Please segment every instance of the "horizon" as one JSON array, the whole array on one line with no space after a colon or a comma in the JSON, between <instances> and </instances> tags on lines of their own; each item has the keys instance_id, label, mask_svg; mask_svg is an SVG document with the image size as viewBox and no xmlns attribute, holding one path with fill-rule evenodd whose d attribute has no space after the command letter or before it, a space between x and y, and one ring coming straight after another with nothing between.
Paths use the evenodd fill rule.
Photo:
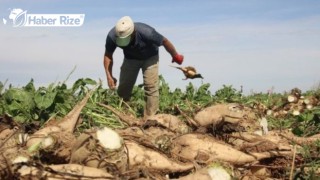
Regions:
<instances>
[{"instance_id":1,"label":"horizon","mask_svg":"<svg viewBox=\"0 0 320 180\"><path fill-rule=\"evenodd\" d=\"M81 78L101 79L105 88L107 88L103 62L105 40L108 32L122 16L129 15L135 22L143 22L152 26L173 43L179 53L186 57L182 66L194 66L204 76L204 80L182 80L184 77L182 73L171 67L171 56L160 46L160 64L159 75L163 76L171 89L179 88L183 90L190 82L197 87L206 83L210 83L210 91L214 93L225 85L230 85L238 91L242 85L244 93L259 92L267 92L271 89L279 93L289 91L294 88L298 88L304 91L319 87L320 81L320 1L312 0L306 3L296 0L266 0L262 1L250 0L237 1L205 0L198 2L187 0L148 2L138 0L134 2L128 1L117 2L97 0L95 4L85 0L75 2L59 0L29 1L5 0L0 3L0 18L7 20L11 9L18 8L25 10L31 14L85 14L84 24L79 27L13 27L0 22L0 63L0 82L5 82L8 78L8 83L16 87L25 85L33 78L37 87L46 86L52 83L64 81L73 68L77 67L68 80L72 83ZM118 79L123 56L122 52L117 47L114 57L114 76ZM140 72L136 85L142 83L142 76Z\"/></svg>"}]
</instances>

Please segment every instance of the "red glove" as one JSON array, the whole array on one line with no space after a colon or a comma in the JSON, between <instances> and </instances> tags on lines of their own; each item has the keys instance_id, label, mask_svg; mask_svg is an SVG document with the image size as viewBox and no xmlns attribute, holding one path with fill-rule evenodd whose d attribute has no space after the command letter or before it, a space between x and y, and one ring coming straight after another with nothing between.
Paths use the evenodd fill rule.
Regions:
<instances>
[{"instance_id":1,"label":"red glove","mask_svg":"<svg viewBox=\"0 0 320 180\"><path fill-rule=\"evenodd\" d=\"M173 56L172 63L175 62L180 65L181 65L184 59L184 56L179 54L175 54L177 55Z\"/></svg>"}]
</instances>

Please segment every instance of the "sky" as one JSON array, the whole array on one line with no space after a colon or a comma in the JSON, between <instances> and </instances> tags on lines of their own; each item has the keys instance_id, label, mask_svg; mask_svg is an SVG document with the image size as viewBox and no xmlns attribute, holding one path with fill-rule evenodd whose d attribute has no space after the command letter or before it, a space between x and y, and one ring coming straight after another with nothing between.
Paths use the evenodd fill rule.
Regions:
<instances>
[{"instance_id":1,"label":"sky","mask_svg":"<svg viewBox=\"0 0 320 180\"><path fill-rule=\"evenodd\" d=\"M30 14L85 14L84 24L79 27L14 27L10 24L5 24L0 20L0 81L18 87L25 86L32 78L37 86L46 86L52 83L63 82L75 67L75 69L66 83L72 84L79 78L101 79L105 88L108 88L103 63L104 48L106 37L109 31L122 16L130 16L134 21L148 24L154 28L173 43L179 53L183 54L185 58L182 66L194 66L205 79L183 80L184 75L176 69L172 68L171 57L161 45L160 50L160 67L159 72L165 79L172 89L179 88L183 90L190 83L197 87L206 83L210 83L210 91L214 93L225 85L231 86L240 91L241 85L246 94L271 91L282 93L296 87L306 91L320 86L320 0L199 0L164 0L158 1L136 0L123 0L119 1L103 0L80 0L76 1L58 0L0 0L0 18L8 20L11 9L19 8L25 10ZM123 58L122 50L117 48L114 55L113 75L118 79ZM142 84L142 76L140 72L136 85Z\"/></svg>"}]
</instances>

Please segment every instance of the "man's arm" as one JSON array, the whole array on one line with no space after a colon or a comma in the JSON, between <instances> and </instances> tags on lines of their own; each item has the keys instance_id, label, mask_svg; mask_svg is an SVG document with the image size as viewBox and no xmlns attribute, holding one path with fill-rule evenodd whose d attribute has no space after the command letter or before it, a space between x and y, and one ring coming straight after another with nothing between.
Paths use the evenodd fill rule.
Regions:
<instances>
[{"instance_id":1,"label":"man's arm","mask_svg":"<svg viewBox=\"0 0 320 180\"><path fill-rule=\"evenodd\" d=\"M175 62L181 65L183 61L184 57L178 53L177 52L173 44L166 38L164 38L163 41L163 45L166 50L172 57L172 62Z\"/></svg>"},{"instance_id":2,"label":"man's arm","mask_svg":"<svg viewBox=\"0 0 320 180\"><path fill-rule=\"evenodd\" d=\"M166 38L164 38L163 41L163 45L168 53L171 54L172 57L174 57L177 53L175 48L173 44Z\"/></svg>"},{"instance_id":3,"label":"man's arm","mask_svg":"<svg viewBox=\"0 0 320 180\"><path fill-rule=\"evenodd\" d=\"M111 54L106 51L105 50L104 59L104 66L106 74L108 85L110 89L115 89L116 87L117 80L113 77L112 71L113 65L113 54Z\"/></svg>"}]
</instances>

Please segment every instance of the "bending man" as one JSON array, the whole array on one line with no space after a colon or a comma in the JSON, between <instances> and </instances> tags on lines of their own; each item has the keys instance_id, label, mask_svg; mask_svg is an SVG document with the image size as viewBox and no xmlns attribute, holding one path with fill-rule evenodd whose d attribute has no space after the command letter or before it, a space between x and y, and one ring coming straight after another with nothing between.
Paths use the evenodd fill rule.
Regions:
<instances>
[{"instance_id":1,"label":"bending man","mask_svg":"<svg viewBox=\"0 0 320 180\"><path fill-rule=\"evenodd\" d=\"M152 27L146 24L138 22L133 22L129 16L124 16L117 22L115 27L110 30L106 39L104 61L104 65L109 88L113 89L117 86L117 81L112 74L113 60L113 54L117 46L123 50L124 58L121 68L119 85L117 91L119 96L123 98L125 101L129 101L131 96L132 91L140 70L142 70L146 106L145 104L144 114L145 118L152 115L156 114L159 107L159 92L158 73L159 51L159 47L163 45L166 50L172 57L172 61L182 65L184 57L178 53L173 45L169 40L159 33Z\"/></svg>"}]
</instances>

